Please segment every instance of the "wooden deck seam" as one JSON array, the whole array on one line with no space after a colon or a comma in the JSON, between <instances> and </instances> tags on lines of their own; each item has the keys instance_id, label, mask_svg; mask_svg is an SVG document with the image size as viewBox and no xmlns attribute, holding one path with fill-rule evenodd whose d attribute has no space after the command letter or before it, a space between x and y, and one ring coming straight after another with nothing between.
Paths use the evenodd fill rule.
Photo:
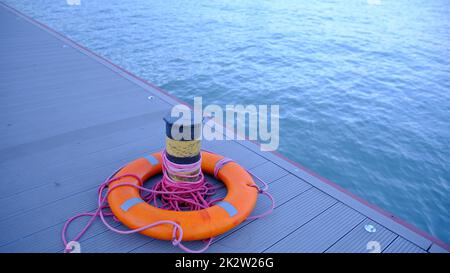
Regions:
<instances>
[{"instance_id":1,"label":"wooden deck seam","mask_svg":"<svg viewBox=\"0 0 450 273\"><path fill-rule=\"evenodd\" d=\"M335 245L342 239L358 227L358 225L362 223L363 222L368 219L368 218L364 216L364 218L354 226L347 232L338 239L323 251L322 253L325 253L331 248Z\"/></svg>"},{"instance_id":2,"label":"wooden deck seam","mask_svg":"<svg viewBox=\"0 0 450 273\"><path fill-rule=\"evenodd\" d=\"M397 237L401 237L405 239L406 241L407 239L400 235L396 232L391 229L392 228L386 227L387 226L381 224L369 217L366 218L370 220L375 223L376 223L381 226L388 231L389 231L394 234L398 236L388 245L390 245L395 241ZM418 247L419 248L424 250L426 251L428 250L426 250L417 244L408 240L410 243ZM387 249L388 246L387 245L385 249ZM431 248L431 245L430 246Z\"/></svg>"},{"instance_id":3,"label":"wooden deck seam","mask_svg":"<svg viewBox=\"0 0 450 273\"><path fill-rule=\"evenodd\" d=\"M397 239L398 238L401 236L399 235L395 233L393 233L397 235L396 236L382 251L383 254Z\"/></svg>"},{"instance_id":4,"label":"wooden deck seam","mask_svg":"<svg viewBox=\"0 0 450 273\"><path fill-rule=\"evenodd\" d=\"M148 238L152 240L150 240L144 243L143 244L133 248L131 250L127 251L127 253L131 253L136 250L143 247L148 244L156 240L157 239L151 238L150 237ZM214 240L210 243L213 244Z\"/></svg>"},{"instance_id":5,"label":"wooden deck seam","mask_svg":"<svg viewBox=\"0 0 450 273\"><path fill-rule=\"evenodd\" d=\"M262 251L260 252L263 253L265 252L280 242L294 233L301 228L315 219L333 207L340 203L340 202L333 198L336 201L330 205L325 209L310 219L304 223L300 225L296 228L283 237L278 240L274 243L266 248Z\"/></svg>"}]
</instances>

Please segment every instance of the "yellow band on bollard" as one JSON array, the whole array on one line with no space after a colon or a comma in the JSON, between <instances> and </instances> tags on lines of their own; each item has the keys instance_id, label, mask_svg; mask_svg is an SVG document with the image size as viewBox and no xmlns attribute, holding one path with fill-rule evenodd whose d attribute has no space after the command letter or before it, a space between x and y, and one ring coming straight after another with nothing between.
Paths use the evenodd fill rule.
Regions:
<instances>
[{"instance_id":1,"label":"yellow band on bollard","mask_svg":"<svg viewBox=\"0 0 450 273\"><path fill-rule=\"evenodd\" d=\"M170 138L166 137L166 150L169 155L176 157L184 158L185 157L192 157L197 155L200 153L201 143L200 145L200 140L178 141L174 140Z\"/></svg>"}]
</instances>

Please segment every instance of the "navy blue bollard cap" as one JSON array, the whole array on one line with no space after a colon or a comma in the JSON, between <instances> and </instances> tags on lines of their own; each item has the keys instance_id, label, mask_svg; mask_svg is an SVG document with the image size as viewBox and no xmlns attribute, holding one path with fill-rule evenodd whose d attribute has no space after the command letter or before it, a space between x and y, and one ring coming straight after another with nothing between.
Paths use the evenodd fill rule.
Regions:
<instances>
[{"instance_id":1,"label":"navy blue bollard cap","mask_svg":"<svg viewBox=\"0 0 450 273\"><path fill-rule=\"evenodd\" d=\"M198 140L201 135L202 125L202 121L195 123L193 118L185 118L173 117L169 114L163 118L166 124L166 136L171 139L175 140L182 141ZM190 133L186 132L190 129ZM173 131L172 133L172 129L174 129Z\"/></svg>"}]
</instances>

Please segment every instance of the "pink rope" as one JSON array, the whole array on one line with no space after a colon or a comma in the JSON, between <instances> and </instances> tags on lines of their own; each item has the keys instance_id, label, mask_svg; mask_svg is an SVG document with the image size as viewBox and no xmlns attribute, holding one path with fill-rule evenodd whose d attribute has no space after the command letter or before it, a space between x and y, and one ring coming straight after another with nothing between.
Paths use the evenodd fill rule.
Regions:
<instances>
[{"instance_id":1,"label":"pink rope","mask_svg":"<svg viewBox=\"0 0 450 273\"><path fill-rule=\"evenodd\" d=\"M269 187L267 183L254 174L247 170L254 177L263 184L264 187L262 189L258 186L256 185L252 185L258 190L258 194L259 193L266 196L270 199L271 203L271 205L270 209L263 213L258 215L250 216L245 220L252 220L264 217L272 213L275 207L275 201L272 195L269 193L267 191ZM230 162L234 162L233 160L228 158L224 157L216 163L214 171L214 174L215 178L218 178L218 173L224 165Z\"/></svg>"},{"instance_id":2,"label":"pink rope","mask_svg":"<svg viewBox=\"0 0 450 273\"><path fill-rule=\"evenodd\" d=\"M210 207L212 203L211 197L216 193L216 188L207 181L201 171L201 156L198 162L191 164L176 164L167 159L166 151L162 151L162 155L163 163L162 168L163 174L163 178L152 188L154 192L144 197L144 200L148 202L153 202L154 206L158 206L158 200L162 204L161 208L178 211L185 210L198 210ZM195 179L197 180L186 182L174 181L171 177L175 176L191 180ZM190 175L190 173L197 173L197 174Z\"/></svg>"},{"instance_id":3,"label":"pink rope","mask_svg":"<svg viewBox=\"0 0 450 273\"><path fill-rule=\"evenodd\" d=\"M252 185L258 190L258 194L259 193L266 196L270 199L271 203L271 205L270 209L261 214L252 216L250 216L245 220L253 220L257 219L262 218L272 213L275 208L275 201L273 197L268 191L269 187L268 184L261 179L257 176L255 174L251 173L254 177L264 185L263 189L256 185Z\"/></svg>"},{"instance_id":4,"label":"pink rope","mask_svg":"<svg viewBox=\"0 0 450 273\"><path fill-rule=\"evenodd\" d=\"M109 207L106 203L108 195L115 189L119 187L128 186L134 187L147 194L142 198L147 202L153 202L158 207L158 201L162 204L161 208L180 211L181 210L197 210L209 207L223 198L210 199L218 187L212 186L205 178L201 170L201 159L197 162L192 164L184 165L172 163L167 158L164 150L162 154L163 162L163 178L150 189L130 183L123 183L109 187L110 183L125 178L131 178L138 181L139 185L143 185L143 181L135 175L127 174L112 178L118 171L113 174L99 186L98 193L98 208L93 212L87 212L81 213L70 218L64 224L61 237L65 247L65 252L70 252L66 235L69 225L78 218L85 217L90 217L90 219L81 231L70 241L78 241L87 231L98 216L108 229L120 234L130 234L139 232L163 224L169 224L173 226L172 244L187 252L194 253L200 253L208 249L213 239L206 240L205 246L198 250L190 249L182 244L183 230L179 224L173 221L167 220L158 221L136 229L126 230L121 230L114 227L109 224L105 217L113 217L114 222L119 220L115 217L112 212L105 212ZM256 176L252 175L264 184L264 188L261 189L255 185L258 192L269 197L272 203L270 210L262 214L248 217L247 220L255 219L263 217L271 213L276 205L273 198L267 191L269 185ZM216 164L213 175L217 178L220 169L226 164L233 161L227 158L224 158ZM199 178L194 182L176 182L171 179L170 174L176 174L176 176L186 178ZM179 174L181 173L191 173L199 169L198 175Z\"/></svg>"}]
</instances>

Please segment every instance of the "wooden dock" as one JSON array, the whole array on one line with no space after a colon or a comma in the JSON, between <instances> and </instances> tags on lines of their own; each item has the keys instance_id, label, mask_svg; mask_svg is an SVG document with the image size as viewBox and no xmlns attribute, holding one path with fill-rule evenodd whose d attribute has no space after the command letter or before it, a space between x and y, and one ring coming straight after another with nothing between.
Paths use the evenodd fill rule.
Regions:
<instances>
[{"instance_id":1,"label":"wooden dock","mask_svg":"<svg viewBox=\"0 0 450 273\"><path fill-rule=\"evenodd\" d=\"M63 252L60 235L64 222L76 213L93 210L96 206L96 188L113 170L141 156L163 149L164 143L164 124L161 118L179 101L153 85L137 77L36 21L5 5L0 3L0 111L2 132L0 138L0 252ZM368 242L377 241L382 252L446 252L450 249L447 245L391 215L350 194L333 183L274 153L262 152L256 144L248 141L204 141L204 148L232 158L268 182L276 201L274 213L265 218L246 222L216 239L208 251L213 252L368 252ZM81 240L82 252L179 252L169 242L156 240L140 235L119 235L109 231L98 221ZM260 197L255 213L262 212L270 205L267 199ZM69 234L73 234L82 227L83 221L79 221L71 227ZM366 225L372 225L377 231L368 233ZM200 246L192 242L189 246Z\"/></svg>"}]
</instances>

